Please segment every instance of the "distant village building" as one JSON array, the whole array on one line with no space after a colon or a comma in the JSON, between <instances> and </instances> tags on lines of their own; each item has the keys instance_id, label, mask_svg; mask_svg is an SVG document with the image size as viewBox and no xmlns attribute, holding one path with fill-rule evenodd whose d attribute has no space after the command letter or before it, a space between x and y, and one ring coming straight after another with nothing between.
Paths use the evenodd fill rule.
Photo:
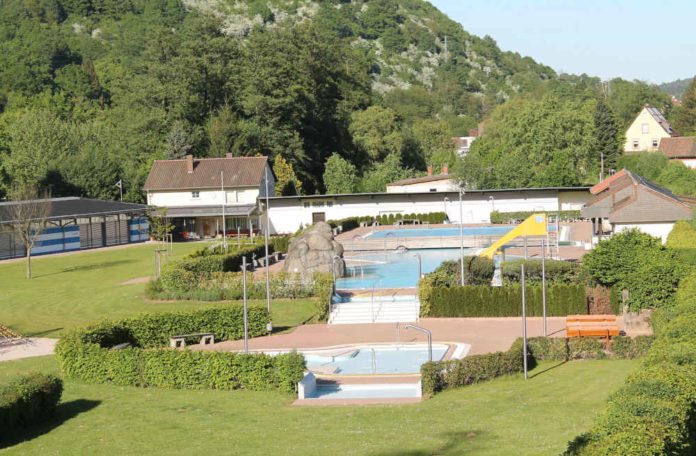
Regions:
<instances>
[{"instance_id":1,"label":"distant village building","mask_svg":"<svg viewBox=\"0 0 696 456\"><path fill-rule=\"evenodd\" d=\"M593 221L593 239L598 240L605 235L609 235L633 228L637 228L646 233L661 238L665 242L675 223L679 220L689 220L694 216L691 208L668 190L638 175L623 169L611 177L592 187L589 191L595 196L584 205L581 211L583 217Z\"/></svg>"},{"instance_id":2,"label":"distant village building","mask_svg":"<svg viewBox=\"0 0 696 456\"><path fill-rule=\"evenodd\" d=\"M624 148L624 153L635 153L645 151L654 151L659 149L660 141L664 138L668 138L678 136L664 116L658 109L648 104L647 103L626 131L626 140Z\"/></svg>"},{"instance_id":3,"label":"distant village building","mask_svg":"<svg viewBox=\"0 0 696 456\"><path fill-rule=\"evenodd\" d=\"M457 137L453 137L452 140L455 144L456 148L456 152L458 156L463 157L467 155L473 141L480 137L483 132L484 127L483 123L480 123L477 129L469 129L469 136Z\"/></svg>"},{"instance_id":4,"label":"distant village building","mask_svg":"<svg viewBox=\"0 0 696 456\"><path fill-rule=\"evenodd\" d=\"M658 150L669 159L681 161L683 163L689 168L696 169L696 137L684 137L679 137L663 138L660 143Z\"/></svg>"},{"instance_id":5,"label":"distant village building","mask_svg":"<svg viewBox=\"0 0 696 456\"><path fill-rule=\"evenodd\" d=\"M233 157L229 154L223 158L211 158L195 159L191 154L180 160L158 160L154 162L144 186L147 193L148 205L167 208L167 216L175 226L175 233L185 238L214 237L222 234L224 217L224 231L229 234L239 234L253 235L260 231L261 217L262 212L259 203L259 198L265 197L266 177L267 175L269 194L273 195L275 191L275 179L268 163L267 157Z\"/></svg>"},{"instance_id":6,"label":"distant village building","mask_svg":"<svg viewBox=\"0 0 696 456\"><path fill-rule=\"evenodd\" d=\"M455 179L449 174L448 165L444 163L441 174L433 175L433 168L428 165L427 172L427 176L407 179L398 181L386 185L387 193L409 193L434 192L457 191L459 187Z\"/></svg>"}]
</instances>

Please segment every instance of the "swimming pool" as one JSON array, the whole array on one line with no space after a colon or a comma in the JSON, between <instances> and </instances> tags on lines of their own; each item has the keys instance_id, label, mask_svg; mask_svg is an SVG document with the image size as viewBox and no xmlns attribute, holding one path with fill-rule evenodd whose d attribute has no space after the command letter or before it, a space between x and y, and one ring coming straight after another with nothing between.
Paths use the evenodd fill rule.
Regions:
<instances>
[{"instance_id":1,"label":"swimming pool","mask_svg":"<svg viewBox=\"0 0 696 456\"><path fill-rule=\"evenodd\" d=\"M459 259L460 255L460 250L456 248L448 249L417 249L400 252L389 251L385 253L374 253L355 255L346 258L348 265L345 278L337 279L336 289L355 289L378 288L395 288L416 287L418 282L418 261L415 254L419 254L421 259L421 271L423 275L435 270L443 261ZM464 255L473 255L473 249L464 249Z\"/></svg>"},{"instance_id":2,"label":"swimming pool","mask_svg":"<svg viewBox=\"0 0 696 456\"><path fill-rule=\"evenodd\" d=\"M416 345L372 346L350 347L323 353L301 352L305 358L309 370L319 374L337 374L344 375L367 374L408 374L419 373L421 365L428 361L428 349L426 344L414 344ZM449 348L447 344L432 344L432 360L439 360L443 358Z\"/></svg>"},{"instance_id":3,"label":"swimming pool","mask_svg":"<svg viewBox=\"0 0 696 456\"><path fill-rule=\"evenodd\" d=\"M453 236L460 236L460 227L454 228L437 228L415 229L404 229L382 230L373 232L365 237L367 239L381 239L387 236L392 237L402 237ZM467 227L463 228L463 236L502 236L512 230L514 226L486 226L482 227Z\"/></svg>"}]
</instances>

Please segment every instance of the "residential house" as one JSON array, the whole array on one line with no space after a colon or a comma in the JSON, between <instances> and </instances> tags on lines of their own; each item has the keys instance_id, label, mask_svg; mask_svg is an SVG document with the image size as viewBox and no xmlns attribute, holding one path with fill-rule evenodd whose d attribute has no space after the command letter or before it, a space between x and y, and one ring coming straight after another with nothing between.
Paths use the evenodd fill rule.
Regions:
<instances>
[{"instance_id":1,"label":"residential house","mask_svg":"<svg viewBox=\"0 0 696 456\"><path fill-rule=\"evenodd\" d=\"M661 139L677 136L677 134L663 115L657 108L646 104L644 107L626 131L626 140L624 148L624 152L628 154L646 151L653 151L658 150Z\"/></svg>"},{"instance_id":2,"label":"residential house","mask_svg":"<svg viewBox=\"0 0 696 456\"><path fill-rule=\"evenodd\" d=\"M599 240L604 235L608 235L632 228L637 228L644 232L661 238L664 243L677 220L689 220L694 216L691 208L668 190L630 171L623 169L614 175L591 188L590 192L595 196L585 204L581 210L583 217L593 221L593 240Z\"/></svg>"},{"instance_id":3,"label":"residential house","mask_svg":"<svg viewBox=\"0 0 696 456\"><path fill-rule=\"evenodd\" d=\"M659 150L665 156L672 160L676 160L680 161L690 168L696 169L696 137L678 137L664 138L660 141Z\"/></svg>"},{"instance_id":4,"label":"residential house","mask_svg":"<svg viewBox=\"0 0 696 456\"><path fill-rule=\"evenodd\" d=\"M263 220L259 199L266 197L266 186L270 196L275 193L275 179L266 157L233 157L229 154L223 158L207 158L197 159L190 155L178 160L158 160L154 162L144 186L147 193L147 201L149 205L167 209L167 216L175 226L175 233L185 238L212 237L222 235L224 225L226 234L231 235L239 233L254 236L261 228Z\"/></svg>"},{"instance_id":5,"label":"residential house","mask_svg":"<svg viewBox=\"0 0 696 456\"><path fill-rule=\"evenodd\" d=\"M441 174L433 175L432 167L428 166L426 176L401 180L386 185L387 193L408 193L431 192L456 191L459 187L455 179L448 171L448 164L443 164Z\"/></svg>"}]
</instances>

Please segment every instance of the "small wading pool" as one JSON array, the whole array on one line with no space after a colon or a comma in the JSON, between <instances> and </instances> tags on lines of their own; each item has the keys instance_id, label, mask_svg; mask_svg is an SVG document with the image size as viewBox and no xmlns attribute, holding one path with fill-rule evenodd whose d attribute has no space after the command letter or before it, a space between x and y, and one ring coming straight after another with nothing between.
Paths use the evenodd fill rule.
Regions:
<instances>
[{"instance_id":1,"label":"small wading pool","mask_svg":"<svg viewBox=\"0 0 696 456\"><path fill-rule=\"evenodd\" d=\"M416 345L374 346L348 347L330 352L302 352L307 362L308 369L317 374L337 374L341 375L372 374L408 374L419 373L421 365L428 361L428 345L418 344ZM432 351L433 360L442 360L450 345L441 344L433 344Z\"/></svg>"}]
</instances>

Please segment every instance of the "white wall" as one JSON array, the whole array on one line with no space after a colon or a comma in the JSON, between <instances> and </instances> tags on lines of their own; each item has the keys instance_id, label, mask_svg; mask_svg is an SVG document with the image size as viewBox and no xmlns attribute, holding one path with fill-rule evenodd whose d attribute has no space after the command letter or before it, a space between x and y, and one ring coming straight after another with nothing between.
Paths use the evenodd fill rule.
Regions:
<instances>
[{"instance_id":1,"label":"white wall","mask_svg":"<svg viewBox=\"0 0 696 456\"><path fill-rule=\"evenodd\" d=\"M680 159L681 162L686 166L693 169L696 169L696 159Z\"/></svg>"},{"instance_id":2,"label":"white wall","mask_svg":"<svg viewBox=\"0 0 696 456\"><path fill-rule=\"evenodd\" d=\"M191 193L197 190L193 189L186 191L152 191L148 192L148 204L161 207L212 206L219 206L223 203L225 196L221 190L199 189L199 198L194 198ZM260 193L259 188L240 187L238 188L225 188L227 195L226 205L243 204L255 204Z\"/></svg>"},{"instance_id":3,"label":"white wall","mask_svg":"<svg viewBox=\"0 0 696 456\"><path fill-rule=\"evenodd\" d=\"M297 197L287 198L271 198L269 215L272 233L294 233L300 225L307 226L312 224L312 212L324 212L326 221L358 216L373 216L392 213L417 213L446 212L450 221L456 222L460 220L459 199L458 192L449 193L395 194L367 194L361 195L329 196L317 199ZM464 223L490 223L490 211L497 210L502 212L525 211L559 211L558 190L529 190L531 191L475 192L466 193L463 198L462 209ZM589 191L579 192L590 196ZM445 205L445 196L449 200Z\"/></svg>"},{"instance_id":4,"label":"white wall","mask_svg":"<svg viewBox=\"0 0 696 456\"><path fill-rule=\"evenodd\" d=\"M654 223L632 224L614 224L614 231L617 232L625 231L633 228L637 228L643 232L662 239L662 242L665 243L669 234L674 226L675 222L671 223Z\"/></svg>"}]
</instances>

